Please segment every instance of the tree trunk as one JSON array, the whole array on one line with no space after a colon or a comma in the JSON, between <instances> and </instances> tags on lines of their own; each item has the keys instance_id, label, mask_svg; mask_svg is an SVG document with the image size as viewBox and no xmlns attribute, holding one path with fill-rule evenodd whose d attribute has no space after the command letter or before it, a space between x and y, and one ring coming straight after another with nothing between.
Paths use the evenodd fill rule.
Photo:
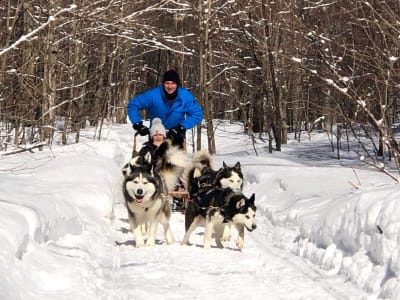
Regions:
<instances>
[{"instance_id":1,"label":"tree trunk","mask_svg":"<svg viewBox=\"0 0 400 300\"><path fill-rule=\"evenodd\" d=\"M98 140L102 139L101 138L101 131L103 123L103 116L104 118L103 112L105 111L104 86L104 73L103 69L104 69L107 56L106 45L106 41L103 41L100 46L100 56L98 62L96 70L96 77L97 81L95 98L96 108L96 115L95 113L96 119L96 132L98 135Z\"/></svg>"},{"instance_id":2,"label":"tree trunk","mask_svg":"<svg viewBox=\"0 0 400 300\"><path fill-rule=\"evenodd\" d=\"M271 83L272 94L273 110L274 111L272 123L272 128L275 140L276 148L277 151L281 151L282 137L282 117L281 96L278 89L276 76L275 71L275 64L273 52L274 50L271 45L272 35L270 31L269 22L270 18L267 13L267 6L265 0L262 0L262 6L261 4L262 13L264 20L265 49L266 53L266 59L267 69L269 72Z\"/></svg>"},{"instance_id":3,"label":"tree trunk","mask_svg":"<svg viewBox=\"0 0 400 300\"><path fill-rule=\"evenodd\" d=\"M50 145L51 144L54 132L53 128L55 119L55 114L54 107L56 103L56 73L57 53L57 49L54 42L54 29L56 25L55 22L51 22L48 26L48 31L46 39L45 55L44 60L43 94L41 110L40 127L40 140L44 142L47 139ZM50 10L52 13L53 11L51 8Z\"/></svg>"},{"instance_id":4,"label":"tree trunk","mask_svg":"<svg viewBox=\"0 0 400 300\"><path fill-rule=\"evenodd\" d=\"M212 12L211 8L212 2L211 0L207 0L206 6L201 8L206 10L206 13L201 12L202 17L201 20L201 32L202 32L201 36L202 40L201 46L202 51L200 51L201 63L203 65L204 75L203 81L204 99L204 104L203 108L207 126L207 132L208 150L210 154L216 154L213 126L213 107L212 100L210 96L210 90L212 86L209 85L208 82L211 77L212 60L211 41L209 36L211 16Z\"/></svg>"},{"instance_id":5,"label":"tree trunk","mask_svg":"<svg viewBox=\"0 0 400 300\"><path fill-rule=\"evenodd\" d=\"M127 116L126 109L129 99L130 101L129 88L130 86L129 81L129 66L128 51L124 49L124 53L120 56L122 56L121 68L120 73L121 71L121 77L120 77L122 81L121 84L119 96L121 102L120 107L122 107L122 109L117 110L116 115L116 122L119 123L125 123L126 121Z\"/></svg>"},{"instance_id":6,"label":"tree trunk","mask_svg":"<svg viewBox=\"0 0 400 300\"><path fill-rule=\"evenodd\" d=\"M200 72L200 86L201 102L203 109L204 116L207 126L207 131L208 151L212 154L216 153L214 137L213 132L213 114L212 112L213 108L210 97L210 87L207 82L209 77L212 74L209 74L211 66L209 65L211 58L211 49L209 35L209 17L211 13L211 0L208 0L206 4L208 6L203 6L203 1L199 0L199 6L200 48L199 52Z\"/></svg>"}]
</instances>

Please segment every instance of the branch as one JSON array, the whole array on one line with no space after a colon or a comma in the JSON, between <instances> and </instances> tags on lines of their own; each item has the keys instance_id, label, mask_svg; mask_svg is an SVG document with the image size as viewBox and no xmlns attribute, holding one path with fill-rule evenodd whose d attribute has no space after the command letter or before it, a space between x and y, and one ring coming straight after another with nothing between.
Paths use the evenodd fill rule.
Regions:
<instances>
[{"instance_id":1,"label":"branch","mask_svg":"<svg viewBox=\"0 0 400 300\"><path fill-rule=\"evenodd\" d=\"M10 46L1 50L0 52L0 56L4 55L4 54L13 49L26 40L27 40L36 34L47 26L52 22L55 21L57 16L63 13L71 10L76 8L78 6L74 5L72 5L68 8L66 8L61 10L52 16L49 17L48 20L37 28L25 35L23 35L14 43Z\"/></svg>"},{"instance_id":2,"label":"branch","mask_svg":"<svg viewBox=\"0 0 400 300\"><path fill-rule=\"evenodd\" d=\"M229 70L233 69L237 69L240 67L236 66L232 66L230 67L226 67L221 71L218 73L206 83L206 86L208 86L218 77L226 71Z\"/></svg>"},{"instance_id":3,"label":"branch","mask_svg":"<svg viewBox=\"0 0 400 300\"><path fill-rule=\"evenodd\" d=\"M20 149L12 151L9 152L1 153L0 154L0 158L2 158L4 156L6 156L14 154L21 153L27 151L33 153L32 149L38 148L43 146L48 144L44 142L40 142L40 143L35 144L28 147L23 147L16 145L12 145Z\"/></svg>"}]
</instances>

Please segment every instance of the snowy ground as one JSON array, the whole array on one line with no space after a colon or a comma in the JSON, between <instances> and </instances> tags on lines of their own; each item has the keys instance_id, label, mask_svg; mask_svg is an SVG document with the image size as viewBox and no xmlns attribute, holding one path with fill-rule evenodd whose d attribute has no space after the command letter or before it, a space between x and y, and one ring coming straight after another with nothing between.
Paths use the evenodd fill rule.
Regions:
<instances>
[{"instance_id":1,"label":"snowy ground","mask_svg":"<svg viewBox=\"0 0 400 300\"><path fill-rule=\"evenodd\" d=\"M246 178L244 191L245 195L256 194L257 214L257 230L246 233L244 250L238 251L235 245L235 231L231 242L225 243L225 249L202 250L202 228L198 229L192 236L193 246L180 246L184 233L184 214L174 213L171 221L172 231L177 242L173 245L165 245L160 227L158 244L154 247L134 248L121 193L121 167L129 158L132 148L132 130L129 125L111 126L105 131L102 141L92 141L90 130L79 145L56 146L50 151L26 153L0 158L0 285L0 299L178 299L333 299L400 299L400 243L399 188L389 177L365 167L351 154L342 153L346 159L336 160L336 153L332 153L326 134L318 133L300 143L292 141L279 153L267 154L267 145L259 141L256 155L248 137L240 134L240 126L223 123L218 126L216 165L240 163Z\"/></svg>"}]
</instances>

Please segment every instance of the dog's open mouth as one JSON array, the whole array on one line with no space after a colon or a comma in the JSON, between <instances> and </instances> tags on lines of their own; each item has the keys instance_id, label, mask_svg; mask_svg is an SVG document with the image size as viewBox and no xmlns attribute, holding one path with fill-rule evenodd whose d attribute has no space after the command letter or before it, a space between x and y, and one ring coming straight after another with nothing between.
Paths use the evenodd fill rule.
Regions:
<instances>
[{"instance_id":1,"label":"dog's open mouth","mask_svg":"<svg viewBox=\"0 0 400 300\"><path fill-rule=\"evenodd\" d=\"M136 195L135 198L137 203L142 203L143 201L143 196L140 196Z\"/></svg>"}]
</instances>

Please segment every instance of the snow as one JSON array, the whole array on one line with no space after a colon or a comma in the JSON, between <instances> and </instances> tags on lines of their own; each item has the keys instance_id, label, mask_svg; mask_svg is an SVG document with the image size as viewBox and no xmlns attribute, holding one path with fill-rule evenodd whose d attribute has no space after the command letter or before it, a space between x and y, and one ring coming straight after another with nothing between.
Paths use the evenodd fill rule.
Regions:
<instances>
[{"instance_id":1,"label":"snow","mask_svg":"<svg viewBox=\"0 0 400 300\"><path fill-rule=\"evenodd\" d=\"M184 214L172 213L171 224L176 243L172 245L165 245L161 228L158 233L158 243L155 247L134 248L133 235L128 231L127 214L121 191L121 167L128 160L132 150L133 132L130 125L109 125L104 129L101 141L94 141L92 129L85 130L80 144L56 145L51 149L33 153L27 152L0 158L0 300L31 299L223 299L400 299L400 215L399 188L390 177L369 168L352 153L342 153L343 160L336 160L326 134L314 131L309 139L298 142L292 138L281 152L267 153L268 145L257 139L257 157L249 136L243 135L241 125L219 122L216 132L216 165L240 163L245 176L244 194L256 193L257 217L257 230L245 233L245 247L240 252L235 245L236 232L232 231L232 239L221 249L204 250L202 246L203 228L198 228L191 237L192 246L184 246L180 244L184 234Z\"/></svg>"},{"instance_id":2,"label":"snow","mask_svg":"<svg viewBox=\"0 0 400 300\"><path fill-rule=\"evenodd\" d=\"M303 61L301 59L296 57L292 57L292 60L295 62L301 63Z\"/></svg>"}]
</instances>

